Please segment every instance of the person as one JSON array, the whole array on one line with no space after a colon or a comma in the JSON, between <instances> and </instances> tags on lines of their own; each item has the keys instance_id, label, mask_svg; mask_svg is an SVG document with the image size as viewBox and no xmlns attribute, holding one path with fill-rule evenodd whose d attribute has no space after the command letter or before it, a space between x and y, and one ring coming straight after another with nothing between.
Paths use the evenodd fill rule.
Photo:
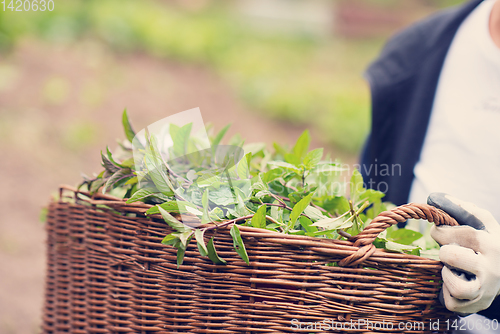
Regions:
<instances>
[{"instance_id":1,"label":"person","mask_svg":"<svg viewBox=\"0 0 500 334\"><path fill-rule=\"evenodd\" d=\"M500 172L500 157L496 145L500 140L500 10L500 0L471 0L459 6L439 12L407 28L389 40L378 58L369 67L366 73L372 96L372 127L361 156L361 169L365 182L373 188L385 191L387 200L399 205L409 202L424 202L430 193L429 204L436 206L451 214L463 226L433 228L431 234L440 245L440 258L443 263L443 302L448 309L462 315L477 313L492 319L500 319L500 243L500 204ZM377 173L378 170L391 170L395 173ZM370 168L375 165L392 168ZM452 194L452 198L436 191ZM470 332L482 332L478 327ZM482 209L470 203L477 203Z\"/></svg>"}]
</instances>

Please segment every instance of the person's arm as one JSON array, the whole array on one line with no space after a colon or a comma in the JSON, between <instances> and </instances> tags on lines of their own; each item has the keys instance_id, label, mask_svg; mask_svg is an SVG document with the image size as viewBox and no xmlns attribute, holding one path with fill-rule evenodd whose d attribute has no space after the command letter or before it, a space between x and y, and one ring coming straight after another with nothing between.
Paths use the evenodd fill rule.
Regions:
<instances>
[{"instance_id":1,"label":"person's arm","mask_svg":"<svg viewBox=\"0 0 500 334\"><path fill-rule=\"evenodd\" d=\"M455 219L462 226L432 226L431 235L441 246L439 256L444 265L442 272L443 282L442 295L444 304L446 308L461 315L466 315L474 313L478 313L488 317L498 319L500 315L500 298L496 298L500 293L500 226L491 213L471 203L462 201L442 193L432 193L428 199L428 203L446 212Z\"/></svg>"}]
</instances>

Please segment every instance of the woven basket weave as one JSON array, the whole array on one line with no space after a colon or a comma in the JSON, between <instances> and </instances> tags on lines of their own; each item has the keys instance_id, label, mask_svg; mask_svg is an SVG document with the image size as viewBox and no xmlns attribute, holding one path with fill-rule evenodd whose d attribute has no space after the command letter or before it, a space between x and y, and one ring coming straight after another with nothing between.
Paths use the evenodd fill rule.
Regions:
<instances>
[{"instance_id":1,"label":"woven basket weave","mask_svg":"<svg viewBox=\"0 0 500 334\"><path fill-rule=\"evenodd\" d=\"M423 333L446 332L442 322L453 315L439 304L437 298L441 285L441 262L416 256L389 252L374 248L372 243L376 236L390 225L411 218L421 218L440 224L457 225L455 221L443 212L427 205L409 204L381 214L364 231L351 241L330 240L282 234L243 226L239 227L250 259L249 266L236 254L227 228L216 231L215 244L219 255L227 261L227 265L215 265L207 258L201 257L193 240L185 253L184 264L177 268L175 248L161 244L162 238L172 231L159 216L145 217L144 212L152 206L141 203L126 204L123 200L99 193L91 197L86 193L63 185L59 201L50 203L47 225L47 269L43 324L43 333L319 333L324 332L333 333ZM440 328L434 327L440 318Z\"/></svg>"}]
</instances>

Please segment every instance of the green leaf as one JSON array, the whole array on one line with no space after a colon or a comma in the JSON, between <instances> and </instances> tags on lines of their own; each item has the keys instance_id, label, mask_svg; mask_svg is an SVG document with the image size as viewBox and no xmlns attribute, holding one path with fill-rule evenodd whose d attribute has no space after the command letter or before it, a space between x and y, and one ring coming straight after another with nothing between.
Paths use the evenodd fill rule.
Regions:
<instances>
[{"instance_id":1,"label":"green leaf","mask_svg":"<svg viewBox=\"0 0 500 334\"><path fill-rule=\"evenodd\" d=\"M105 169L107 171L112 174L120 170L120 167L115 164L107 157L101 152L102 165Z\"/></svg>"},{"instance_id":2,"label":"green leaf","mask_svg":"<svg viewBox=\"0 0 500 334\"><path fill-rule=\"evenodd\" d=\"M225 181L234 180L235 180L239 177L238 176L236 169L236 165L231 162L229 162L225 165L224 170L221 175L221 179Z\"/></svg>"},{"instance_id":3,"label":"green leaf","mask_svg":"<svg viewBox=\"0 0 500 334\"><path fill-rule=\"evenodd\" d=\"M104 179L98 179L93 182L92 183L89 190L91 194L93 194L97 192L101 186L103 186L106 182L106 180Z\"/></svg>"},{"instance_id":4,"label":"green leaf","mask_svg":"<svg viewBox=\"0 0 500 334\"><path fill-rule=\"evenodd\" d=\"M160 206L158 206L158 208L163 218L167 224L175 230L181 233L192 230L192 228L184 224L179 221L174 217L171 215Z\"/></svg>"},{"instance_id":5,"label":"green leaf","mask_svg":"<svg viewBox=\"0 0 500 334\"><path fill-rule=\"evenodd\" d=\"M385 237L380 237L380 234L379 237L378 237L373 241L373 245L377 248L385 249L386 247L387 239L383 238Z\"/></svg>"},{"instance_id":6,"label":"green leaf","mask_svg":"<svg viewBox=\"0 0 500 334\"><path fill-rule=\"evenodd\" d=\"M363 178L359 171L356 169L354 169L350 182L350 195L351 199L354 203L358 201L359 194L360 195L365 191Z\"/></svg>"},{"instance_id":7,"label":"green leaf","mask_svg":"<svg viewBox=\"0 0 500 334\"><path fill-rule=\"evenodd\" d=\"M174 153L176 157L180 157L186 155L186 152L189 139L192 126L192 123L189 123L179 128L174 125L175 124L170 124L170 132L172 139L173 143L173 147Z\"/></svg>"},{"instance_id":8,"label":"green leaf","mask_svg":"<svg viewBox=\"0 0 500 334\"><path fill-rule=\"evenodd\" d=\"M125 109L122 115L122 122L126 137L129 141L131 143L132 143L135 136L136 136L135 132L132 127L129 121L127 113L127 110Z\"/></svg>"},{"instance_id":9,"label":"green leaf","mask_svg":"<svg viewBox=\"0 0 500 334\"><path fill-rule=\"evenodd\" d=\"M282 156L284 158L287 153L285 149L277 143L273 143L273 147L278 155Z\"/></svg>"},{"instance_id":10,"label":"green leaf","mask_svg":"<svg viewBox=\"0 0 500 334\"><path fill-rule=\"evenodd\" d=\"M139 201L140 200L148 197L152 195L153 195L153 193L145 189L140 189L134 193L131 198L127 200L127 204Z\"/></svg>"},{"instance_id":11,"label":"green leaf","mask_svg":"<svg viewBox=\"0 0 500 334\"><path fill-rule=\"evenodd\" d=\"M249 260L247 252L238 227L235 223L233 225L230 230L230 235L232 236L233 242L234 247L236 251L240 256L246 263L247 265L249 264Z\"/></svg>"},{"instance_id":12,"label":"green leaf","mask_svg":"<svg viewBox=\"0 0 500 334\"><path fill-rule=\"evenodd\" d=\"M304 210L304 214L306 215L314 221L320 220L326 218L319 209L310 205Z\"/></svg>"},{"instance_id":13,"label":"green leaf","mask_svg":"<svg viewBox=\"0 0 500 334\"><path fill-rule=\"evenodd\" d=\"M176 233L171 233L164 237L161 243L167 245L172 245L177 241L180 239L174 234Z\"/></svg>"},{"instance_id":14,"label":"green leaf","mask_svg":"<svg viewBox=\"0 0 500 334\"><path fill-rule=\"evenodd\" d=\"M208 189L205 189L204 193L203 191L202 200L202 205L205 210L206 208L208 213L208 203L209 205L208 196L209 193Z\"/></svg>"},{"instance_id":15,"label":"green leaf","mask_svg":"<svg viewBox=\"0 0 500 334\"><path fill-rule=\"evenodd\" d=\"M290 215L290 223L289 228L292 228L298 218L309 204L310 204L313 194L314 193L310 193L299 201L299 202L295 204Z\"/></svg>"},{"instance_id":16,"label":"green leaf","mask_svg":"<svg viewBox=\"0 0 500 334\"><path fill-rule=\"evenodd\" d=\"M280 167L290 171L292 171L298 174L302 173L301 172L301 170L297 167L289 163L280 161L270 161L269 164L276 167Z\"/></svg>"},{"instance_id":17,"label":"green leaf","mask_svg":"<svg viewBox=\"0 0 500 334\"><path fill-rule=\"evenodd\" d=\"M342 217L336 217L334 218L325 218L314 223L313 226L323 227L324 228L329 230L338 229L342 229L351 227L353 224L353 219L352 219L348 221Z\"/></svg>"},{"instance_id":18,"label":"green leaf","mask_svg":"<svg viewBox=\"0 0 500 334\"><path fill-rule=\"evenodd\" d=\"M123 166L116 162L113 157L111 152L110 151L108 146L106 146L107 156L110 161L116 166L120 167L124 167Z\"/></svg>"},{"instance_id":19,"label":"green leaf","mask_svg":"<svg viewBox=\"0 0 500 334\"><path fill-rule=\"evenodd\" d=\"M337 215L340 215L350 210L349 202L348 201L346 197L342 196L333 196L326 199L325 200L322 206L324 208L328 211L333 213Z\"/></svg>"},{"instance_id":20,"label":"green leaf","mask_svg":"<svg viewBox=\"0 0 500 334\"><path fill-rule=\"evenodd\" d=\"M270 189L273 192L281 196L288 197L288 196L292 191L293 193L293 189L289 188L284 185L279 181L277 180L273 180L275 181L272 181L268 184Z\"/></svg>"},{"instance_id":21,"label":"green leaf","mask_svg":"<svg viewBox=\"0 0 500 334\"><path fill-rule=\"evenodd\" d=\"M368 201L371 203L373 203L381 200L385 195L383 192L372 189L367 189L360 195L358 201Z\"/></svg>"},{"instance_id":22,"label":"green leaf","mask_svg":"<svg viewBox=\"0 0 500 334\"><path fill-rule=\"evenodd\" d=\"M214 154L216 148L220 143L222 139L226 133L230 126L230 124L226 126L223 129L218 132L214 139L212 143L212 148Z\"/></svg>"},{"instance_id":23,"label":"green leaf","mask_svg":"<svg viewBox=\"0 0 500 334\"><path fill-rule=\"evenodd\" d=\"M249 168L249 164L248 162L252 155L252 153L248 153L240 160L237 166L237 173L240 179L248 179L250 176Z\"/></svg>"},{"instance_id":24,"label":"green leaf","mask_svg":"<svg viewBox=\"0 0 500 334\"><path fill-rule=\"evenodd\" d=\"M385 245L385 249L391 251L399 252L409 254L415 255L419 255L420 253L420 247L406 245L389 241L387 241Z\"/></svg>"},{"instance_id":25,"label":"green leaf","mask_svg":"<svg viewBox=\"0 0 500 334\"><path fill-rule=\"evenodd\" d=\"M218 256L218 255L215 248L214 242L214 238L212 237L209 241L207 245L208 255L209 259L212 260L213 263L218 264L226 264L226 261Z\"/></svg>"},{"instance_id":26,"label":"green leaf","mask_svg":"<svg viewBox=\"0 0 500 334\"><path fill-rule=\"evenodd\" d=\"M236 188L235 191L239 193L237 195L236 212L240 217L252 214L252 212L247 208L241 195L239 194L241 193L238 190L240 189Z\"/></svg>"},{"instance_id":27,"label":"green leaf","mask_svg":"<svg viewBox=\"0 0 500 334\"><path fill-rule=\"evenodd\" d=\"M177 248L177 268L179 268L182 263L183 263L185 254L186 248L185 248L181 246Z\"/></svg>"},{"instance_id":28,"label":"green leaf","mask_svg":"<svg viewBox=\"0 0 500 334\"><path fill-rule=\"evenodd\" d=\"M186 178L191 181L197 180L198 176L195 171L195 170L192 169L190 170L186 173Z\"/></svg>"},{"instance_id":29,"label":"green leaf","mask_svg":"<svg viewBox=\"0 0 500 334\"><path fill-rule=\"evenodd\" d=\"M201 175L197 178L196 182L199 187L208 187L221 182L221 179L219 175L218 175L213 171L206 171L201 173Z\"/></svg>"},{"instance_id":30,"label":"green leaf","mask_svg":"<svg viewBox=\"0 0 500 334\"><path fill-rule=\"evenodd\" d=\"M208 254L208 250L204 241L204 235L205 229L196 229L195 232L195 238L197 242L197 245L201 255L203 256L207 256Z\"/></svg>"},{"instance_id":31,"label":"green leaf","mask_svg":"<svg viewBox=\"0 0 500 334\"><path fill-rule=\"evenodd\" d=\"M267 225L266 229L271 231L278 232L280 232L276 229L281 226L277 224L270 224L268 225Z\"/></svg>"},{"instance_id":32,"label":"green leaf","mask_svg":"<svg viewBox=\"0 0 500 334\"><path fill-rule=\"evenodd\" d=\"M283 213L284 209L280 207L274 205L272 206L271 207L270 214L273 219L281 223L283 222ZM278 204L280 203L276 200L272 203L274 204Z\"/></svg>"},{"instance_id":33,"label":"green leaf","mask_svg":"<svg viewBox=\"0 0 500 334\"><path fill-rule=\"evenodd\" d=\"M285 158L284 156L286 162L298 167L301 163L301 158L293 153L289 153L285 154Z\"/></svg>"},{"instance_id":34,"label":"green leaf","mask_svg":"<svg viewBox=\"0 0 500 334\"><path fill-rule=\"evenodd\" d=\"M243 148L245 152L253 153L252 154L253 156L266 149L266 144L264 143L255 142L257 143L253 143L245 144Z\"/></svg>"},{"instance_id":35,"label":"green leaf","mask_svg":"<svg viewBox=\"0 0 500 334\"><path fill-rule=\"evenodd\" d=\"M305 230L308 233L313 233L318 231L317 227L313 226L312 221L306 217L302 216L299 219L299 221L301 225Z\"/></svg>"},{"instance_id":36,"label":"green leaf","mask_svg":"<svg viewBox=\"0 0 500 334\"><path fill-rule=\"evenodd\" d=\"M137 176L133 176L135 177L132 177L123 184L126 185L136 184L138 183L138 179Z\"/></svg>"},{"instance_id":37,"label":"green leaf","mask_svg":"<svg viewBox=\"0 0 500 334\"><path fill-rule=\"evenodd\" d=\"M394 231L392 231L388 234L387 239L394 242L405 245L409 245L422 237L422 234L416 231L414 231L409 229L401 228Z\"/></svg>"},{"instance_id":38,"label":"green leaf","mask_svg":"<svg viewBox=\"0 0 500 334\"><path fill-rule=\"evenodd\" d=\"M346 168L342 167L335 163L324 162L320 162L310 171L313 173L317 173L321 175L336 175L339 173L347 170Z\"/></svg>"},{"instance_id":39,"label":"green leaf","mask_svg":"<svg viewBox=\"0 0 500 334\"><path fill-rule=\"evenodd\" d=\"M40 211L39 216L39 221L42 223L46 223L47 221L48 209L47 207L43 207Z\"/></svg>"},{"instance_id":40,"label":"green leaf","mask_svg":"<svg viewBox=\"0 0 500 334\"><path fill-rule=\"evenodd\" d=\"M428 258L439 261L439 248L431 249L420 250L420 252L419 256L425 257Z\"/></svg>"},{"instance_id":41,"label":"green leaf","mask_svg":"<svg viewBox=\"0 0 500 334\"><path fill-rule=\"evenodd\" d=\"M216 205L225 206L236 203L237 199L233 193L232 193L230 188L226 186L221 186L219 189L211 190L209 194L209 198L212 202L216 204Z\"/></svg>"},{"instance_id":42,"label":"green leaf","mask_svg":"<svg viewBox=\"0 0 500 334\"><path fill-rule=\"evenodd\" d=\"M255 194L255 198L260 199L267 196L271 196L272 193L270 191L266 190L261 190L263 191L260 191Z\"/></svg>"},{"instance_id":43,"label":"green leaf","mask_svg":"<svg viewBox=\"0 0 500 334\"><path fill-rule=\"evenodd\" d=\"M154 206L147 210L145 214L148 215L154 214L158 214L160 213L159 208L160 206L165 210L169 212L174 212L178 213L179 211L178 202L180 201L169 201L171 202L167 202Z\"/></svg>"},{"instance_id":44,"label":"green leaf","mask_svg":"<svg viewBox=\"0 0 500 334\"><path fill-rule=\"evenodd\" d=\"M192 237L193 231L192 229L191 229L184 232L180 233L177 234L183 248L186 249L190 239Z\"/></svg>"},{"instance_id":45,"label":"green leaf","mask_svg":"<svg viewBox=\"0 0 500 334\"><path fill-rule=\"evenodd\" d=\"M261 173L255 177L252 178L251 181L252 184L250 190L257 190L259 191L268 190L268 188L266 184L262 181L262 177L261 176L265 174L263 173Z\"/></svg>"},{"instance_id":46,"label":"green leaf","mask_svg":"<svg viewBox=\"0 0 500 334\"><path fill-rule=\"evenodd\" d=\"M151 136L149 145L144 156L146 168L147 168L148 174L156 187L158 191L168 196L172 196L175 191L173 186L171 182L166 173L166 168L164 164L160 154L156 148L156 138L153 136Z\"/></svg>"},{"instance_id":47,"label":"green leaf","mask_svg":"<svg viewBox=\"0 0 500 334\"><path fill-rule=\"evenodd\" d=\"M266 214L267 206L263 203L258 209L254 215L251 220L251 225L256 228L265 228L266 226Z\"/></svg>"},{"instance_id":48,"label":"green leaf","mask_svg":"<svg viewBox=\"0 0 500 334\"><path fill-rule=\"evenodd\" d=\"M307 169L312 169L320 162L323 155L323 148L319 148L311 151L307 153L307 154L304 158L303 164L305 165Z\"/></svg>"},{"instance_id":49,"label":"green leaf","mask_svg":"<svg viewBox=\"0 0 500 334\"><path fill-rule=\"evenodd\" d=\"M179 132L180 128L179 126L173 123L170 123L169 128L169 133L172 140L176 137L178 132Z\"/></svg>"},{"instance_id":50,"label":"green leaf","mask_svg":"<svg viewBox=\"0 0 500 334\"><path fill-rule=\"evenodd\" d=\"M263 182L267 184L267 183L272 181L279 177L283 174L283 170L280 168L275 168L263 173L261 173L261 177Z\"/></svg>"},{"instance_id":51,"label":"green leaf","mask_svg":"<svg viewBox=\"0 0 500 334\"><path fill-rule=\"evenodd\" d=\"M225 217L224 212L221 208L217 207L216 207L211 211L210 211L209 215L213 222L214 221L220 221L224 219Z\"/></svg>"},{"instance_id":52,"label":"green leaf","mask_svg":"<svg viewBox=\"0 0 500 334\"><path fill-rule=\"evenodd\" d=\"M386 204L381 202L382 201L375 201L371 207L367 210L365 212L368 218L373 219L377 216L382 212L387 210Z\"/></svg>"},{"instance_id":53,"label":"green leaf","mask_svg":"<svg viewBox=\"0 0 500 334\"><path fill-rule=\"evenodd\" d=\"M308 150L310 142L310 138L309 131L305 130L298 139L293 149L293 153L300 159L302 159Z\"/></svg>"},{"instance_id":54,"label":"green leaf","mask_svg":"<svg viewBox=\"0 0 500 334\"><path fill-rule=\"evenodd\" d=\"M107 190L108 191L116 187L121 184L126 182L128 174L130 178L131 176L131 171L128 169L121 169L116 172L108 179L102 192L105 194Z\"/></svg>"},{"instance_id":55,"label":"green leaf","mask_svg":"<svg viewBox=\"0 0 500 334\"><path fill-rule=\"evenodd\" d=\"M243 146L245 141L241 136L239 133L238 133L231 137L228 143L229 145L237 147L241 147Z\"/></svg>"},{"instance_id":56,"label":"green leaf","mask_svg":"<svg viewBox=\"0 0 500 334\"><path fill-rule=\"evenodd\" d=\"M121 166L125 168L130 168L134 166L135 165L135 161L133 157L126 159L125 160L121 162Z\"/></svg>"},{"instance_id":57,"label":"green leaf","mask_svg":"<svg viewBox=\"0 0 500 334\"><path fill-rule=\"evenodd\" d=\"M319 230L316 232L311 233L313 237L325 236L328 238L336 239L338 236L338 231L337 229L333 229L331 230Z\"/></svg>"},{"instance_id":58,"label":"green leaf","mask_svg":"<svg viewBox=\"0 0 500 334\"><path fill-rule=\"evenodd\" d=\"M209 207L209 203L208 199L209 191L208 189L205 189L202 196L202 200L203 212L201 220L202 225L210 222Z\"/></svg>"}]
</instances>

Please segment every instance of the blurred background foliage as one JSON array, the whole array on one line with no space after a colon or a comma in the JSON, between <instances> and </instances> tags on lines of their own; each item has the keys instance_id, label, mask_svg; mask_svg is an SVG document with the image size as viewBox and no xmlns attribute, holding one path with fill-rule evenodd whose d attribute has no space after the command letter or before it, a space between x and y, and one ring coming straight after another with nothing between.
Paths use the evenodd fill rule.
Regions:
<instances>
[{"instance_id":1,"label":"blurred background foliage","mask_svg":"<svg viewBox=\"0 0 500 334\"><path fill-rule=\"evenodd\" d=\"M193 63L208 66L230 83L239 97L255 110L261 111L263 116L295 124L305 125L316 130L321 140L347 152L358 153L369 128L369 93L361 74L367 65L377 54L391 30L407 23L427 12L460 2L456 0L436 1L423 0L417 1L377 0L311 1L290 0L291 6L277 0L278 5L270 5L268 11L274 9L288 11L287 7L297 7L297 2L314 3L313 7L300 5L299 10L324 11L319 28L311 29L311 23L300 19L292 9L292 15L259 15L259 11L266 12L266 4L248 6L248 1L196 1L66 0L56 2L53 12L18 12L0 11L0 46L5 53L19 40L28 36L42 39L51 43L75 43L84 38L97 39L118 53L139 51L158 57L185 63ZM52 100L64 98L64 83L54 80L44 88ZM295 26L291 29L275 29L281 23L290 25L290 20ZM368 20L367 28L356 31L356 23L366 24ZM271 29L268 23L272 20L276 21Z\"/></svg>"},{"instance_id":2,"label":"blurred background foliage","mask_svg":"<svg viewBox=\"0 0 500 334\"><path fill-rule=\"evenodd\" d=\"M250 142L293 144L305 127L310 129L313 147L322 147L345 163L355 163L370 124L370 95L362 74L370 62L376 57L387 38L399 29L434 11L461 2L457 0L118 0L53 0L54 12L11 11L0 3L0 173L4 190L0 194L0 334L39 334L45 265L44 225L39 222L40 211L61 183L77 185L82 180L80 171L90 175L99 170L100 159L99 150L116 147L115 139L124 137L120 126L121 112L127 107L136 131L169 115L199 106L205 122L212 122L216 131L233 122L227 136L239 133Z\"/></svg>"}]
</instances>

